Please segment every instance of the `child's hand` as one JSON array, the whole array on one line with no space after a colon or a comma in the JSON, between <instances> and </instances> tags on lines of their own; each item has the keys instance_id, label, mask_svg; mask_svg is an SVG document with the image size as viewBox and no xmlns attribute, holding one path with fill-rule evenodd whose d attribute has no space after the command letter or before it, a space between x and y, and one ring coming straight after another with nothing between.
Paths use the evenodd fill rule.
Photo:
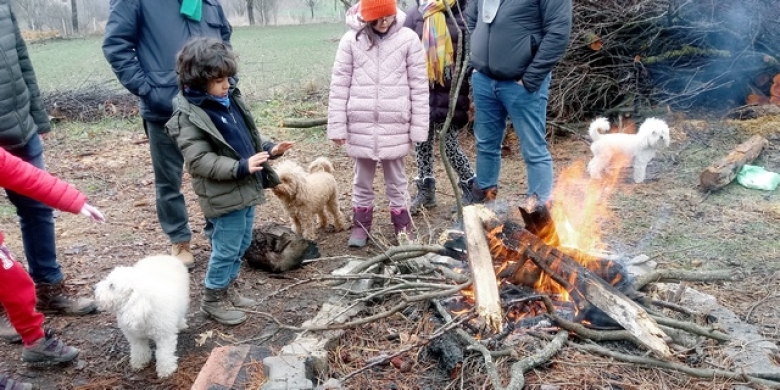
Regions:
<instances>
[{"instance_id":1,"label":"child's hand","mask_svg":"<svg viewBox=\"0 0 780 390\"><path fill-rule=\"evenodd\" d=\"M266 152L260 152L248 158L248 168L250 173L254 173L259 171L263 169L262 164L266 162L269 158L269 154Z\"/></svg>"},{"instance_id":2,"label":"child's hand","mask_svg":"<svg viewBox=\"0 0 780 390\"><path fill-rule=\"evenodd\" d=\"M103 214L96 208L86 203L85 203L80 212L80 214L84 215L90 218L96 222L101 223L105 222L105 218Z\"/></svg>"},{"instance_id":3,"label":"child's hand","mask_svg":"<svg viewBox=\"0 0 780 390\"><path fill-rule=\"evenodd\" d=\"M346 142L346 140L344 139L334 139L333 142L339 146L343 146Z\"/></svg>"},{"instance_id":4,"label":"child's hand","mask_svg":"<svg viewBox=\"0 0 780 390\"><path fill-rule=\"evenodd\" d=\"M288 150L292 148L295 144L295 142L287 141L282 141L274 147L271 151L271 155L273 156L277 156L281 155Z\"/></svg>"}]
</instances>

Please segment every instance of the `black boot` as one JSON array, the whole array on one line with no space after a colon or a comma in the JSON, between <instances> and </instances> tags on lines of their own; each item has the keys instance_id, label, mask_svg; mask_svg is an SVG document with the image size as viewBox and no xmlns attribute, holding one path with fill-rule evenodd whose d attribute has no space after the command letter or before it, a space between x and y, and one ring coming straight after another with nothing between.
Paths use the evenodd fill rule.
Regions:
<instances>
[{"instance_id":1,"label":"black boot","mask_svg":"<svg viewBox=\"0 0 780 390\"><path fill-rule=\"evenodd\" d=\"M477 203L482 204L490 202L495 201L497 194L497 186L493 186L485 189L479 189L475 180L472 186L472 203Z\"/></svg>"},{"instance_id":2,"label":"black boot","mask_svg":"<svg viewBox=\"0 0 780 390\"><path fill-rule=\"evenodd\" d=\"M463 207L474 204L474 195L472 190L475 180L475 176L465 181L460 180L458 184L461 191L461 203ZM457 212L457 201L452 207L451 211L453 214Z\"/></svg>"},{"instance_id":3,"label":"black boot","mask_svg":"<svg viewBox=\"0 0 780 390\"><path fill-rule=\"evenodd\" d=\"M416 215L424 208L428 209L436 206L435 185L435 178L423 178L421 179L415 179L415 183L417 187L418 191L413 200L409 211L412 215Z\"/></svg>"}]
</instances>

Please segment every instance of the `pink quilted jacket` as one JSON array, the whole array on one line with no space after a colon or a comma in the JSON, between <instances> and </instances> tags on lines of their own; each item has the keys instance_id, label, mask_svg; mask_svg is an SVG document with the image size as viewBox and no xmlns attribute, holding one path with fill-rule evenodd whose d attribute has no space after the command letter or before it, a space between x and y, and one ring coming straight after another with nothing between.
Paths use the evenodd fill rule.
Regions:
<instances>
[{"instance_id":1,"label":"pink quilted jacket","mask_svg":"<svg viewBox=\"0 0 780 390\"><path fill-rule=\"evenodd\" d=\"M342 37L335 59L329 93L327 134L330 140L346 139L347 155L352 157L385 160L400 158L409 154L413 142L425 142L428 135L429 110L428 97L429 89L425 59L420 40L414 31L403 26L406 15L399 10L394 24L385 36L369 51L368 40L363 34L356 40L356 34L363 24L354 17L354 6L347 15L348 25L353 28Z\"/></svg>"}]
</instances>

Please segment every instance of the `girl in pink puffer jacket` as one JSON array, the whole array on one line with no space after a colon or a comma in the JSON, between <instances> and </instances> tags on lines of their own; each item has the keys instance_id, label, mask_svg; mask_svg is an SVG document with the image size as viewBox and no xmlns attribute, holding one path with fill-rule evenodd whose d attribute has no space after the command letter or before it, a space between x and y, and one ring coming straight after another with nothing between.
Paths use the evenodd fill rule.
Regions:
<instances>
[{"instance_id":1,"label":"girl in pink puffer jacket","mask_svg":"<svg viewBox=\"0 0 780 390\"><path fill-rule=\"evenodd\" d=\"M409 201L408 185L405 170L405 157L410 153L412 144L426 141L428 134L429 110L428 98L429 89L425 57L418 37L414 31L403 27L405 14L397 8L395 0L363 0L347 12L347 23L353 28L341 38L334 64L330 88L328 118L328 138L340 145L346 145L347 154L354 160L353 201L353 226L348 246L359 247L366 245L372 224L374 198L373 183L378 163L382 165L385 181L385 192L390 204L391 218L396 235L403 232L411 236L412 224L408 209Z\"/></svg>"}]
</instances>

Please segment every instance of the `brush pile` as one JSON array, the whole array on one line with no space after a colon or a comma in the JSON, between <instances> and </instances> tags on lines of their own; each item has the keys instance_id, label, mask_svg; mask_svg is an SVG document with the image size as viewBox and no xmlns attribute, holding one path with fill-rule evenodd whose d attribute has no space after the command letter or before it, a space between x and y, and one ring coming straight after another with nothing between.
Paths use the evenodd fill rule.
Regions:
<instances>
[{"instance_id":1,"label":"brush pile","mask_svg":"<svg viewBox=\"0 0 780 390\"><path fill-rule=\"evenodd\" d=\"M706 109L727 109L746 104L746 97L752 93L769 94L770 83L759 82L775 75L780 69L777 58L780 54L780 3L772 0L751 0L727 2L680 0L574 0L572 33L570 45L562 61L554 70L548 110L549 117L555 122L580 122L597 115L646 114L654 107L670 107L677 110Z\"/></svg>"},{"instance_id":2,"label":"brush pile","mask_svg":"<svg viewBox=\"0 0 780 390\"><path fill-rule=\"evenodd\" d=\"M138 98L123 89L102 85L88 85L72 90L56 90L43 95L44 105L52 120L63 121L96 122L108 118L127 118L137 116L139 112L138 105Z\"/></svg>"}]
</instances>

